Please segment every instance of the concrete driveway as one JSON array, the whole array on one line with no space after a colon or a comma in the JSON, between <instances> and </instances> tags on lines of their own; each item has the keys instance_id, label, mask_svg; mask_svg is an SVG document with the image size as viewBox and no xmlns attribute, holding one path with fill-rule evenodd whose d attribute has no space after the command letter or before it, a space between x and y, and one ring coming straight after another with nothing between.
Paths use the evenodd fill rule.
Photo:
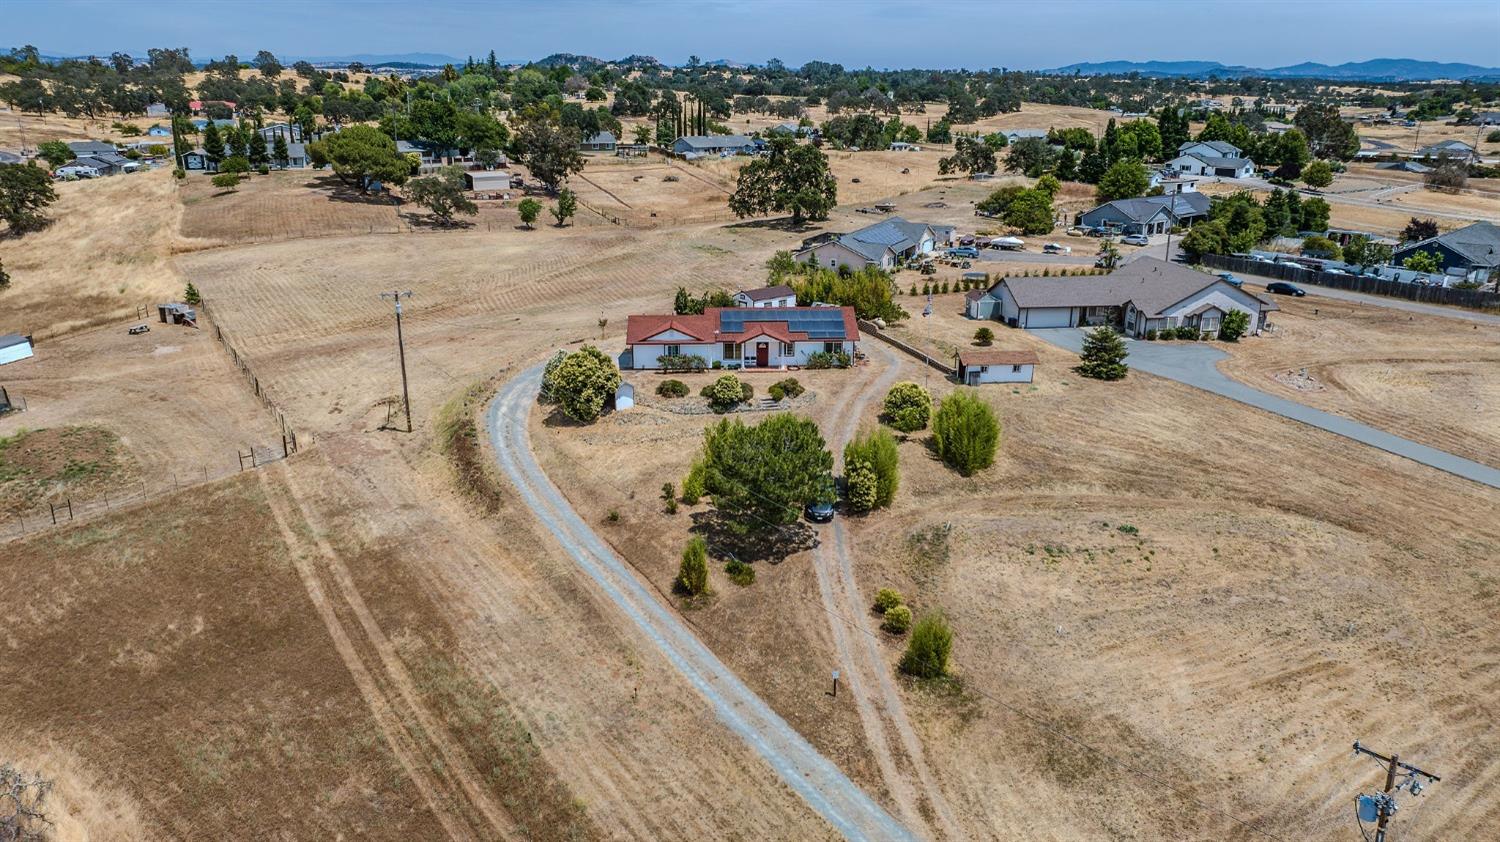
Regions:
<instances>
[{"instance_id":1,"label":"concrete driveway","mask_svg":"<svg viewBox=\"0 0 1500 842\"><path fill-rule=\"evenodd\" d=\"M1179 382L1345 437L1446 472L1500 489L1500 469L1469 460L1383 431L1344 417L1329 413L1255 389L1232 379L1220 372L1215 365L1228 354L1209 343L1150 342L1127 339L1128 363L1132 368ZM1081 352L1085 331L1077 328L1032 330L1037 336L1074 353Z\"/></svg>"}]
</instances>

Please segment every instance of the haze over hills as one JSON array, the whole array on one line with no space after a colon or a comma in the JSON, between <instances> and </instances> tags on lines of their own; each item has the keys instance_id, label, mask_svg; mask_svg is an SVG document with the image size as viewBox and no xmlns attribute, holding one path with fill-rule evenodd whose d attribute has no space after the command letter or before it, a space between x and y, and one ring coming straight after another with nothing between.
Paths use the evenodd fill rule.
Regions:
<instances>
[{"instance_id":1,"label":"haze over hills","mask_svg":"<svg viewBox=\"0 0 1500 842\"><path fill-rule=\"evenodd\" d=\"M1149 76L1218 77L1251 76L1269 78L1310 78L1378 82L1425 81L1443 79L1500 79L1500 68L1461 63L1450 63L1398 58L1380 58L1359 62L1351 62L1335 65L1307 62L1276 68L1258 68L1239 65L1227 65L1213 61L1120 61L1075 63L1042 72L1091 75L1120 75L1134 72Z\"/></svg>"}]
</instances>

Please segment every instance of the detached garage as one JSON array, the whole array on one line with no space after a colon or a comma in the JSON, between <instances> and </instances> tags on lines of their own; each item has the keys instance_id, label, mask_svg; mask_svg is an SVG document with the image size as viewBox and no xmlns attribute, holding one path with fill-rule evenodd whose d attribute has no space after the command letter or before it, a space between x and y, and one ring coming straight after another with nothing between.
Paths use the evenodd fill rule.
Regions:
<instances>
[{"instance_id":1,"label":"detached garage","mask_svg":"<svg viewBox=\"0 0 1500 842\"><path fill-rule=\"evenodd\" d=\"M973 350L961 352L959 356L958 375L959 382L970 386L985 383L1032 383L1034 368L1039 360L1034 352L1027 350Z\"/></svg>"},{"instance_id":2,"label":"detached garage","mask_svg":"<svg viewBox=\"0 0 1500 842\"><path fill-rule=\"evenodd\" d=\"M30 337L17 334L0 335L0 364L5 364L29 358L33 356L32 342Z\"/></svg>"},{"instance_id":3,"label":"detached garage","mask_svg":"<svg viewBox=\"0 0 1500 842\"><path fill-rule=\"evenodd\" d=\"M493 171L471 171L464 174L470 190L477 191L503 191L512 189L512 175L509 171L501 170Z\"/></svg>"}]
</instances>

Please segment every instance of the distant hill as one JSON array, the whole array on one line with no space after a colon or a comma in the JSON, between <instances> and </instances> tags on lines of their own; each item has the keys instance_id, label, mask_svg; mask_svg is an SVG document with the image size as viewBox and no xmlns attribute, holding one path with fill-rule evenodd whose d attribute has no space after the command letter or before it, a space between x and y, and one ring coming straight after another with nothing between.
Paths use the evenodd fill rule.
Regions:
<instances>
[{"instance_id":1,"label":"distant hill","mask_svg":"<svg viewBox=\"0 0 1500 842\"><path fill-rule=\"evenodd\" d=\"M577 69L594 69L604 66L607 62L596 57L567 53L555 53L532 63L539 67L549 68L565 66Z\"/></svg>"},{"instance_id":2,"label":"distant hill","mask_svg":"<svg viewBox=\"0 0 1500 842\"><path fill-rule=\"evenodd\" d=\"M462 65L465 60L444 54L415 52L400 54L357 54L341 56L281 56L282 62L288 65L296 61L304 60L314 64L321 64L345 66L353 62L359 62L366 65L403 66L418 68L440 68L447 64Z\"/></svg>"},{"instance_id":3,"label":"distant hill","mask_svg":"<svg viewBox=\"0 0 1500 842\"><path fill-rule=\"evenodd\" d=\"M1047 73L1094 75L1121 75L1135 72L1147 76L1174 76L1198 78L1252 76L1270 78L1312 78L1350 81L1383 82L1425 81L1443 79L1500 80L1500 68L1460 63L1449 63L1418 60L1381 58L1364 61L1332 65L1310 62L1275 68L1257 68L1210 61L1119 61L1078 63L1040 72Z\"/></svg>"}]
</instances>

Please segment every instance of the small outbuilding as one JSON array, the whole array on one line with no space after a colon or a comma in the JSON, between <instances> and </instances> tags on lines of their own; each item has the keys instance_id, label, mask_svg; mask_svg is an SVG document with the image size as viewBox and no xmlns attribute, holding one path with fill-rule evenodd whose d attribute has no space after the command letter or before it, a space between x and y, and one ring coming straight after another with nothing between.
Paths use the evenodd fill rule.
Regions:
<instances>
[{"instance_id":1,"label":"small outbuilding","mask_svg":"<svg viewBox=\"0 0 1500 842\"><path fill-rule=\"evenodd\" d=\"M1032 383L1034 368L1038 361L1036 354L1028 350L996 350L983 349L960 351L957 375L960 383L971 386L986 383Z\"/></svg>"},{"instance_id":2,"label":"small outbuilding","mask_svg":"<svg viewBox=\"0 0 1500 842\"><path fill-rule=\"evenodd\" d=\"M196 308L181 302L170 302L157 305L160 320L162 323L184 325L196 327Z\"/></svg>"},{"instance_id":3,"label":"small outbuilding","mask_svg":"<svg viewBox=\"0 0 1500 842\"><path fill-rule=\"evenodd\" d=\"M627 382L622 382L616 389L614 400L614 410L619 411L633 408L635 405L633 385Z\"/></svg>"},{"instance_id":4,"label":"small outbuilding","mask_svg":"<svg viewBox=\"0 0 1500 842\"><path fill-rule=\"evenodd\" d=\"M10 334L0 335L0 365L6 364L29 358L34 355L31 337L19 334Z\"/></svg>"},{"instance_id":5,"label":"small outbuilding","mask_svg":"<svg viewBox=\"0 0 1500 842\"><path fill-rule=\"evenodd\" d=\"M470 171L464 173L469 189L475 191L500 191L512 189L512 175L509 171L501 170L493 171Z\"/></svg>"}]
</instances>

